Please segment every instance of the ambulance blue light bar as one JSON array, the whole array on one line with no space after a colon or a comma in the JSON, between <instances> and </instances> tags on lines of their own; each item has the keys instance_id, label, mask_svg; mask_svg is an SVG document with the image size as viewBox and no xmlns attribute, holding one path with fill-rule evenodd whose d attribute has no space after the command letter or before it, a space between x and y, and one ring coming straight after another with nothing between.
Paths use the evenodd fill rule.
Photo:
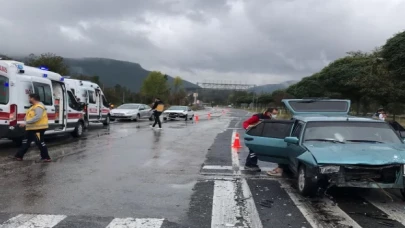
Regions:
<instances>
[{"instance_id":1,"label":"ambulance blue light bar","mask_svg":"<svg viewBox=\"0 0 405 228\"><path fill-rule=\"evenodd\" d=\"M63 82L64 81L64 77L61 77L60 81Z\"/></svg>"},{"instance_id":2,"label":"ambulance blue light bar","mask_svg":"<svg viewBox=\"0 0 405 228\"><path fill-rule=\"evenodd\" d=\"M45 66L40 66L39 69L47 71L50 69Z\"/></svg>"},{"instance_id":3,"label":"ambulance blue light bar","mask_svg":"<svg viewBox=\"0 0 405 228\"><path fill-rule=\"evenodd\" d=\"M48 75L47 74L43 74L43 77L46 78L47 78Z\"/></svg>"}]
</instances>

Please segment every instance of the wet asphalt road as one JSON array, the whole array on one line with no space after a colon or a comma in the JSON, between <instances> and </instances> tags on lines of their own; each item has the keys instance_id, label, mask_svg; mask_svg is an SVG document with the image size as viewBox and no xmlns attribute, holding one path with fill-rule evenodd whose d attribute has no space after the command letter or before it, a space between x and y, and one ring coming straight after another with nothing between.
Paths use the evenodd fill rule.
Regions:
<instances>
[{"instance_id":1,"label":"wet asphalt road","mask_svg":"<svg viewBox=\"0 0 405 228\"><path fill-rule=\"evenodd\" d=\"M201 111L199 123L180 121L170 121L164 124L162 131L150 129L149 121L113 123L109 128L93 125L82 139L74 139L68 136L52 137L47 140L50 154L55 161L49 164L36 163L39 154L35 148L28 153L25 161L21 162L10 161L6 156L14 154L16 148L9 142L0 142L0 224L0 228L11 227L194 227L253 227L257 228L266 227L405 227L405 204L400 200L398 192L390 192L395 202L376 189L367 193L344 189L332 189L326 196L309 199L302 198L296 192L291 177L275 178L267 177L264 172L257 174L246 173L242 168L248 152L245 147L236 151L231 149L231 141L236 131L243 135L240 122L252 114L245 111L234 110L222 115L222 109ZM274 168L276 164L260 163L263 170ZM212 111L212 118L207 120L207 111ZM373 215L368 217L364 213Z\"/></svg>"}]
</instances>

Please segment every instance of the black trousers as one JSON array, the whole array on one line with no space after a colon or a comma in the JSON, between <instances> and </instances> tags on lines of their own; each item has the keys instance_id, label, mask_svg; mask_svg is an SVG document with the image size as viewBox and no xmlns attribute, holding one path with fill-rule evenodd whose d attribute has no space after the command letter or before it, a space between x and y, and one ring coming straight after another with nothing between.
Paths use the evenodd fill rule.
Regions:
<instances>
[{"instance_id":1,"label":"black trousers","mask_svg":"<svg viewBox=\"0 0 405 228\"><path fill-rule=\"evenodd\" d=\"M246 161L245 166L249 167L253 167L257 166L258 160L257 156L254 152L249 149L249 153L246 159Z\"/></svg>"},{"instance_id":2,"label":"black trousers","mask_svg":"<svg viewBox=\"0 0 405 228\"><path fill-rule=\"evenodd\" d=\"M160 129L162 126L160 118L160 115L163 113L159 112L154 112L154 115L155 121L153 125L154 128L156 125L157 123Z\"/></svg>"},{"instance_id":3,"label":"black trousers","mask_svg":"<svg viewBox=\"0 0 405 228\"><path fill-rule=\"evenodd\" d=\"M44 134L46 130L42 130L28 130L27 129L26 134L21 147L15 156L22 159L30 147L31 143L34 141L39 149L40 150L41 158L44 159L50 159L50 157L48 153L48 150L44 141Z\"/></svg>"}]
</instances>

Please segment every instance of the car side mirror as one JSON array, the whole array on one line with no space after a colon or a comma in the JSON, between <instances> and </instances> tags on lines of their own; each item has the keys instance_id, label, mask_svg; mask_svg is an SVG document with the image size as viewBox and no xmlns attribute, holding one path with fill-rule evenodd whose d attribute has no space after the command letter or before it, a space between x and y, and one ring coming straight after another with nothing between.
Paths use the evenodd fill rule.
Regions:
<instances>
[{"instance_id":1,"label":"car side mirror","mask_svg":"<svg viewBox=\"0 0 405 228\"><path fill-rule=\"evenodd\" d=\"M299 143L299 139L296 137L286 137L284 140L285 142L293 144L298 144Z\"/></svg>"}]
</instances>

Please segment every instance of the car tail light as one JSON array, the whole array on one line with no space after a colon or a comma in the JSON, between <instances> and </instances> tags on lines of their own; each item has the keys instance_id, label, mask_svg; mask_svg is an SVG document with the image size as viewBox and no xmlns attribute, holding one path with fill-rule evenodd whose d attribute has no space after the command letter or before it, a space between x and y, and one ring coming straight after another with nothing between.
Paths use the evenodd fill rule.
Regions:
<instances>
[{"instance_id":1,"label":"car tail light","mask_svg":"<svg viewBox=\"0 0 405 228\"><path fill-rule=\"evenodd\" d=\"M16 126L17 124L17 115L18 111L17 106L16 104L12 104L11 106L10 104L10 108L9 125L12 126Z\"/></svg>"}]
</instances>

